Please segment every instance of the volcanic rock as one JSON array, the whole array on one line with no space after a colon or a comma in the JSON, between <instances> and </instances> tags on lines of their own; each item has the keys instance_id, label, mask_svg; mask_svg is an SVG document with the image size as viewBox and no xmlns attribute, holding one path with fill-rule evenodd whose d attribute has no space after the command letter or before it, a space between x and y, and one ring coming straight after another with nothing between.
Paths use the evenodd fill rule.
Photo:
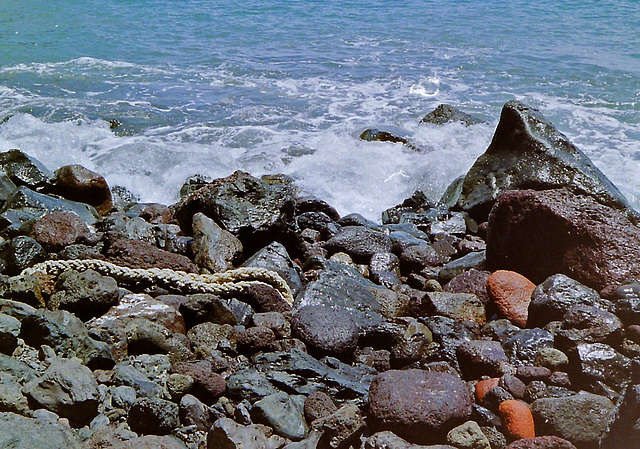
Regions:
<instances>
[{"instance_id":1,"label":"volcanic rock","mask_svg":"<svg viewBox=\"0 0 640 449\"><path fill-rule=\"evenodd\" d=\"M143 241L136 240L113 236L106 236L104 252L107 261L117 265L132 268L141 268L145 269L154 268L167 268L173 270L189 272L197 272L197 266L187 257L162 250L150 244Z\"/></svg>"},{"instance_id":2,"label":"volcanic rock","mask_svg":"<svg viewBox=\"0 0 640 449\"><path fill-rule=\"evenodd\" d=\"M206 268L215 273L225 271L233 267L233 262L242 252L242 243L233 234L221 228L212 220L202 213L197 213L192 217L193 241L191 246L194 256L194 261L198 266Z\"/></svg>"},{"instance_id":3,"label":"volcanic rock","mask_svg":"<svg viewBox=\"0 0 640 449\"><path fill-rule=\"evenodd\" d=\"M498 270L490 275L487 281L487 291L490 298L502 316L508 319L514 324L520 327L525 327L527 323L528 309L531 299L531 295L536 286L525 277L515 272L503 270Z\"/></svg>"},{"instance_id":4,"label":"volcanic rock","mask_svg":"<svg viewBox=\"0 0 640 449\"><path fill-rule=\"evenodd\" d=\"M111 192L105 179L100 175L80 165L69 165L61 167L55 171L55 192L70 200L89 204L95 207L99 214L103 216L107 214L113 207Z\"/></svg>"},{"instance_id":5,"label":"volcanic rock","mask_svg":"<svg viewBox=\"0 0 640 449\"><path fill-rule=\"evenodd\" d=\"M315 353L319 356L329 355L347 359L351 357L357 345L359 332L356 324L345 309L334 308L323 306L306 306L297 311L292 323L293 333L305 343L311 353Z\"/></svg>"},{"instance_id":6,"label":"volcanic rock","mask_svg":"<svg viewBox=\"0 0 640 449\"><path fill-rule=\"evenodd\" d=\"M427 114L419 123L429 123L439 125L443 125L447 123L460 122L467 126L483 123L482 121L465 113L450 105L446 104L440 104L432 111Z\"/></svg>"}]
</instances>

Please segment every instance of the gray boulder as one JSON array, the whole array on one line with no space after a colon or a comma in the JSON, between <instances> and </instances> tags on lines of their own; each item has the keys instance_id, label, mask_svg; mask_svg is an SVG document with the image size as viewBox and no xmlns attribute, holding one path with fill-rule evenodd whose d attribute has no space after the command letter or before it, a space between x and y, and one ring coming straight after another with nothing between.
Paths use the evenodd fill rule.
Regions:
<instances>
[{"instance_id":1,"label":"gray boulder","mask_svg":"<svg viewBox=\"0 0 640 449\"><path fill-rule=\"evenodd\" d=\"M254 424L247 426L243 426L228 418L220 418L214 424L207 436L207 449L242 449L246 448L259 449L277 449L283 446L282 438L278 436L269 436L266 427Z\"/></svg>"},{"instance_id":2,"label":"gray boulder","mask_svg":"<svg viewBox=\"0 0 640 449\"><path fill-rule=\"evenodd\" d=\"M81 449L81 445L69 428L55 421L46 421L22 416L12 413L0 413L0 447L7 449L22 449L26 448L49 449Z\"/></svg>"},{"instance_id":3,"label":"gray boulder","mask_svg":"<svg viewBox=\"0 0 640 449\"><path fill-rule=\"evenodd\" d=\"M351 317L348 311L344 309L322 306L306 306L297 311L292 322L292 329L295 335L305 343L310 352L321 356L328 355L348 359L352 356L357 346L359 332L358 327Z\"/></svg>"},{"instance_id":4,"label":"gray boulder","mask_svg":"<svg viewBox=\"0 0 640 449\"><path fill-rule=\"evenodd\" d=\"M277 272L287 283L291 289L294 296L302 288L302 281L300 275L298 266L292 261L285 247L280 243L274 241L257 252L247 259L241 266L246 267L265 268Z\"/></svg>"},{"instance_id":5,"label":"gray boulder","mask_svg":"<svg viewBox=\"0 0 640 449\"><path fill-rule=\"evenodd\" d=\"M554 435L565 439L582 449L597 449L600 438L604 436L611 414L614 409L614 405L608 398L584 392L567 397L538 399L532 403L531 410L535 421L536 433L540 435Z\"/></svg>"},{"instance_id":6,"label":"gray boulder","mask_svg":"<svg viewBox=\"0 0 640 449\"><path fill-rule=\"evenodd\" d=\"M193 239L191 246L194 257L194 261L198 266L206 268L215 273L225 271L233 267L233 262L242 252L242 243L234 235L218 226L212 219L201 213L197 213L192 217Z\"/></svg>"},{"instance_id":7,"label":"gray boulder","mask_svg":"<svg viewBox=\"0 0 640 449\"><path fill-rule=\"evenodd\" d=\"M24 388L24 394L35 404L68 419L74 426L81 426L89 423L97 414L100 396L97 383L92 373L86 366L82 365L79 359L68 359L54 358L49 366L42 376L29 382Z\"/></svg>"},{"instance_id":8,"label":"gray boulder","mask_svg":"<svg viewBox=\"0 0 640 449\"><path fill-rule=\"evenodd\" d=\"M128 423L131 429L135 432L141 434L165 435L170 433L180 425L178 407L178 405L172 402L158 398L142 398L135 401L128 414Z\"/></svg>"},{"instance_id":9,"label":"gray boulder","mask_svg":"<svg viewBox=\"0 0 640 449\"><path fill-rule=\"evenodd\" d=\"M12 316L0 313L0 352L6 354L11 354L16 347L21 325L19 320Z\"/></svg>"},{"instance_id":10,"label":"gray boulder","mask_svg":"<svg viewBox=\"0 0 640 449\"><path fill-rule=\"evenodd\" d=\"M368 262L373 254L381 252L389 252L392 248L391 240L387 234L364 226L345 226L336 234L327 241L323 246L332 252L344 252L350 255L356 261L363 261Z\"/></svg>"},{"instance_id":11,"label":"gray boulder","mask_svg":"<svg viewBox=\"0 0 640 449\"><path fill-rule=\"evenodd\" d=\"M0 170L6 174L15 185L26 185L33 188L42 188L51 184L53 180L54 174L38 160L17 149L11 149L11 150L0 153Z\"/></svg>"},{"instance_id":12,"label":"gray boulder","mask_svg":"<svg viewBox=\"0 0 640 449\"><path fill-rule=\"evenodd\" d=\"M458 204L462 209L469 212L481 222L485 220L493 203L504 191L522 189L555 189L564 187L574 192L591 196L600 203L616 209L625 210L631 214L629 203L619 191L586 156L536 110L516 101L510 101L504 105L499 122L491 143L484 154L479 157L466 175Z\"/></svg>"},{"instance_id":13,"label":"gray boulder","mask_svg":"<svg viewBox=\"0 0 640 449\"><path fill-rule=\"evenodd\" d=\"M69 271L63 272L59 277L56 285L57 291L50 297L49 304L50 308L67 310L85 321L90 318L100 316L107 312L112 306L116 305L119 299L119 291L117 283L113 278L101 275L93 270L87 270L83 272Z\"/></svg>"},{"instance_id":14,"label":"gray boulder","mask_svg":"<svg viewBox=\"0 0 640 449\"><path fill-rule=\"evenodd\" d=\"M253 405L252 412L255 422L263 423L272 427L276 433L286 438L297 441L303 439L308 433L308 428L303 415L304 397L300 396L294 397L282 392L270 395L258 401Z\"/></svg>"}]
</instances>

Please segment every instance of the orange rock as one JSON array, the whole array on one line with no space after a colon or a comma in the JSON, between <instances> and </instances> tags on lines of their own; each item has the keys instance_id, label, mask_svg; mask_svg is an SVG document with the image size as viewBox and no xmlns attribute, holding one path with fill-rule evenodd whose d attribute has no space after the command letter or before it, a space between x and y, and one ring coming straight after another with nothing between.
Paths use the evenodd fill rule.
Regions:
<instances>
[{"instance_id":1,"label":"orange rock","mask_svg":"<svg viewBox=\"0 0 640 449\"><path fill-rule=\"evenodd\" d=\"M534 420L531 412L528 406L523 402L516 400L505 400L499 406L499 413L506 436L512 440L527 438L535 438L535 433Z\"/></svg>"},{"instance_id":2,"label":"orange rock","mask_svg":"<svg viewBox=\"0 0 640 449\"><path fill-rule=\"evenodd\" d=\"M488 391L489 391L493 388L499 384L500 378L491 378L489 379L481 380L476 383L475 390L476 399L480 403Z\"/></svg>"},{"instance_id":3,"label":"orange rock","mask_svg":"<svg viewBox=\"0 0 640 449\"><path fill-rule=\"evenodd\" d=\"M514 324L520 327L526 327L528 315L528 308L531 301L531 295L536 286L527 278L513 271L499 270L490 275L487 281L487 291L490 298L496 306L500 313Z\"/></svg>"}]
</instances>

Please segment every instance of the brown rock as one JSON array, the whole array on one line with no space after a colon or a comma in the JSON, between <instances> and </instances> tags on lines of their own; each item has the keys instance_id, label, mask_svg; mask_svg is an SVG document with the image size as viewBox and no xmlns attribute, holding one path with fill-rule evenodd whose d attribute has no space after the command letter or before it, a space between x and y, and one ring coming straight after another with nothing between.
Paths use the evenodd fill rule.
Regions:
<instances>
[{"instance_id":1,"label":"brown rock","mask_svg":"<svg viewBox=\"0 0 640 449\"><path fill-rule=\"evenodd\" d=\"M62 167L55 171L55 180L56 192L67 199L85 203L93 205L100 215L105 215L113 208L111 192L105 179L100 175L80 165L68 165Z\"/></svg>"},{"instance_id":2,"label":"brown rock","mask_svg":"<svg viewBox=\"0 0 640 449\"><path fill-rule=\"evenodd\" d=\"M474 269L471 269L458 275L448 282L444 288L444 292L457 293L467 293L474 294L484 303L488 303L488 298L486 286L487 281L491 273L487 271L482 271Z\"/></svg>"},{"instance_id":3,"label":"brown rock","mask_svg":"<svg viewBox=\"0 0 640 449\"><path fill-rule=\"evenodd\" d=\"M533 416L527 404L521 401L515 400L505 400L499 406L499 415L501 419L506 436L512 439L535 438L535 430Z\"/></svg>"},{"instance_id":4,"label":"brown rock","mask_svg":"<svg viewBox=\"0 0 640 449\"><path fill-rule=\"evenodd\" d=\"M190 376L194 381L193 389L190 393L202 401L206 404L212 404L225 392L226 386L226 380L221 376L213 371L211 363L205 360L194 362L183 362L175 364L172 368L173 373Z\"/></svg>"},{"instance_id":5,"label":"brown rock","mask_svg":"<svg viewBox=\"0 0 640 449\"><path fill-rule=\"evenodd\" d=\"M397 371L388 371L376 377L371 384L369 392L369 407L371 422L375 430L388 430L409 441L423 444L444 436L452 428L467 420L472 411L470 394L466 384L459 378L450 374L412 369Z\"/></svg>"},{"instance_id":6,"label":"brown rock","mask_svg":"<svg viewBox=\"0 0 640 449\"><path fill-rule=\"evenodd\" d=\"M539 436L541 437L530 438L526 438L515 441L508 445L507 445L505 449L576 449L576 447L570 442L564 439L554 436Z\"/></svg>"},{"instance_id":7,"label":"brown rock","mask_svg":"<svg viewBox=\"0 0 640 449\"><path fill-rule=\"evenodd\" d=\"M527 278L515 272L502 270L499 270L490 275L487 281L487 291L490 298L497 308L501 315L508 319L514 324L520 327L526 327L529 303L531 302L531 295L536 286Z\"/></svg>"},{"instance_id":8,"label":"brown rock","mask_svg":"<svg viewBox=\"0 0 640 449\"><path fill-rule=\"evenodd\" d=\"M197 268L193 262L187 257L162 250L144 241L128 239L123 237L113 236L108 236L105 240L105 246L104 253L106 260L112 263L132 268L141 268L145 269L154 268L166 268L178 271L193 272L197 272Z\"/></svg>"},{"instance_id":9,"label":"brown rock","mask_svg":"<svg viewBox=\"0 0 640 449\"><path fill-rule=\"evenodd\" d=\"M590 287L600 290L611 284L621 285L624 280L640 275L640 229L621 211L602 205L589 196L577 195L563 189L542 191L526 190L505 192L498 200L491 211L487 241L487 266L492 270L507 269L520 273L536 283L540 283L553 274L562 273Z\"/></svg>"},{"instance_id":10,"label":"brown rock","mask_svg":"<svg viewBox=\"0 0 640 449\"><path fill-rule=\"evenodd\" d=\"M307 397L304 403L304 415L308 422L311 423L317 419L326 417L337 411L337 408L330 396L325 393L320 391L316 391Z\"/></svg>"},{"instance_id":11,"label":"brown rock","mask_svg":"<svg viewBox=\"0 0 640 449\"><path fill-rule=\"evenodd\" d=\"M42 246L49 251L58 251L69 245L76 243L83 237L91 234L89 227L77 214L65 211L55 211L45 215L34 223L30 236L36 240Z\"/></svg>"},{"instance_id":12,"label":"brown rock","mask_svg":"<svg viewBox=\"0 0 640 449\"><path fill-rule=\"evenodd\" d=\"M478 402L481 403L484 397L490 390L498 385L500 381L500 378L491 378L487 379L481 380L476 383L475 390L475 395Z\"/></svg>"}]
</instances>

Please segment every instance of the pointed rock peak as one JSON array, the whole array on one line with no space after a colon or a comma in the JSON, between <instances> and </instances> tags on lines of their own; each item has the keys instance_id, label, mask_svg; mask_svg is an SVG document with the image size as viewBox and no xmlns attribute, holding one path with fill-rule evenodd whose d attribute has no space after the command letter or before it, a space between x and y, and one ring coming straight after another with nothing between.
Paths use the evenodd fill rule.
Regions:
<instances>
[{"instance_id":1,"label":"pointed rock peak","mask_svg":"<svg viewBox=\"0 0 640 449\"><path fill-rule=\"evenodd\" d=\"M485 221L492 206L500 195L508 190L530 189L541 190L560 188L566 188L576 193L592 196L600 203L617 209L624 210L626 214L637 218L637 213L632 210L627 200L603 173L592 163L590 159L561 133L537 110L516 101L510 101L504 105L499 122L491 143L487 150L478 158L465 177L457 205L478 220Z\"/></svg>"}]
</instances>

